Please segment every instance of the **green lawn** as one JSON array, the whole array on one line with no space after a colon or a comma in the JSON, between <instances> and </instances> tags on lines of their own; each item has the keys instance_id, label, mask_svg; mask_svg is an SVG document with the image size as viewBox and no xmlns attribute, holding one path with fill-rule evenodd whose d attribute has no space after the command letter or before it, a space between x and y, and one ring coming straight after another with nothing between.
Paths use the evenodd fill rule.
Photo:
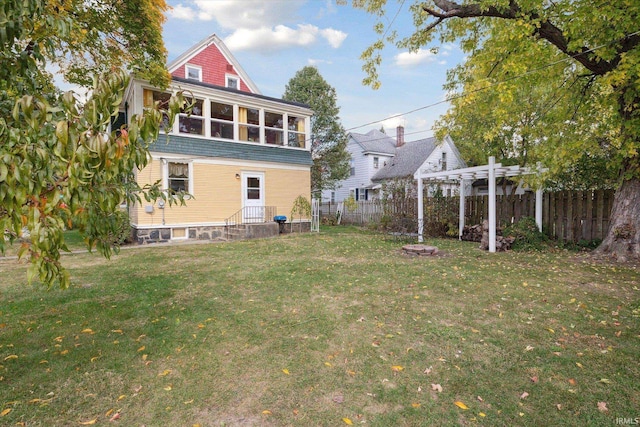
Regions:
<instances>
[{"instance_id":1,"label":"green lawn","mask_svg":"<svg viewBox=\"0 0 640 427\"><path fill-rule=\"evenodd\" d=\"M67 291L26 285L26 267L13 260L0 260L0 425L17 426L125 425L130 426L329 426L352 425L384 426L481 425L493 426L616 425L617 418L640 418L640 279L637 266L606 264L572 252L487 254L474 244L448 240L429 241L441 248L441 255L430 259L401 255L399 242L353 228L323 228L320 234L289 235L273 239L217 244L182 245L128 249L108 261L95 254L72 254L63 258L74 283Z\"/></svg>"}]
</instances>

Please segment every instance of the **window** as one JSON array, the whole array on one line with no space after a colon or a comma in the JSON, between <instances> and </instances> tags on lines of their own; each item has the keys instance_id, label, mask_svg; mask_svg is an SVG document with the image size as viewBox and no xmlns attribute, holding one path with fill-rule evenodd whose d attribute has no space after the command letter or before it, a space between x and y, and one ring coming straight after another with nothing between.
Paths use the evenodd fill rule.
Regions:
<instances>
[{"instance_id":1,"label":"window","mask_svg":"<svg viewBox=\"0 0 640 427\"><path fill-rule=\"evenodd\" d=\"M335 203L335 199L336 195L335 191L331 191L330 196L330 201L331 203Z\"/></svg>"},{"instance_id":2,"label":"window","mask_svg":"<svg viewBox=\"0 0 640 427\"><path fill-rule=\"evenodd\" d=\"M240 107L239 110L239 141L260 142L260 131L259 110L254 108Z\"/></svg>"},{"instance_id":3,"label":"window","mask_svg":"<svg viewBox=\"0 0 640 427\"><path fill-rule=\"evenodd\" d=\"M265 111L265 136L267 144L283 145L283 116L282 114Z\"/></svg>"},{"instance_id":4,"label":"window","mask_svg":"<svg viewBox=\"0 0 640 427\"><path fill-rule=\"evenodd\" d=\"M239 80L237 77L235 77L227 75L226 78L226 87L238 90L240 89Z\"/></svg>"},{"instance_id":5,"label":"window","mask_svg":"<svg viewBox=\"0 0 640 427\"><path fill-rule=\"evenodd\" d=\"M204 135L203 100L199 99L185 98L186 106L191 106L191 113L189 116L187 107L181 109L181 112L179 116L179 132L182 133Z\"/></svg>"},{"instance_id":6,"label":"window","mask_svg":"<svg viewBox=\"0 0 640 427\"><path fill-rule=\"evenodd\" d=\"M225 104L211 101L211 137L217 138L232 139L234 138L234 115L233 106L229 104Z\"/></svg>"},{"instance_id":7,"label":"window","mask_svg":"<svg viewBox=\"0 0 640 427\"><path fill-rule=\"evenodd\" d=\"M304 118L297 117L293 116L288 116L288 145L292 147L296 147L305 148L305 140L306 136L304 132L305 130L305 122Z\"/></svg>"},{"instance_id":8,"label":"window","mask_svg":"<svg viewBox=\"0 0 640 427\"><path fill-rule=\"evenodd\" d=\"M373 157L373 167L374 169L378 169L379 167L379 158L377 157Z\"/></svg>"},{"instance_id":9,"label":"window","mask_svg":"<svg viewBox=\"0 0 640 427\"><path fill-rule=\"evenodd\" d=\"M170 194L175 194L179 192L189 192L189 164L187 163L167 162L167 188Z\"/></svg>"},{"instance_id":10,"label":"window","mask_svg":"<svg viewBox=\"0 0 640 427\"><path fill-rule=\"evenodd\" d=\"M354 161L352 158L350 161L350 176L355 176L355 166Z\"/></svg>"},{"instance_id":11,"label":"window","mask_svg":"<svg viewBox=\"0 0 640 427\"><path fill-rule=\"evenodd\" d=\"M201 67L196 66L187 64L186 66L185 64L185 77L188 79L193 80L202 81L202 71Z\"/></svg>"},{"instance_id":12,"label":"window","mask_svg":"<svg viewBox=\"0 0 640 427\"><path fill-rule=\"evenodd\" d=\"M356 188L355 191L355 200L358 201L364 201L368 200L368 189L362 188Z\"/></svg>"},{"instance_id":13,"label":"window","mask_svg":"<svg viewBox=\"0 0 640 427\"><path fill-rule=\"evenodd\" d=\"M169 102L172 95L169 93L146 89L143 89L143 106L146 108L155 108L156 104L158 109L167 111L169 107ZM163 112L163 118L161 124L161 129L165 129L169 124L169 118L166 112Z\"/></svg>"},{"instance_id":14,"label":"window","mask_svg":"<svg viewBox=\"0 0 640 427\"><path fill-rule=\"evenodd\" d=\"M442 170L447 170L447 154L446 152L442 152L442 158L441 160Z\"/></svg>"}]
</instances>

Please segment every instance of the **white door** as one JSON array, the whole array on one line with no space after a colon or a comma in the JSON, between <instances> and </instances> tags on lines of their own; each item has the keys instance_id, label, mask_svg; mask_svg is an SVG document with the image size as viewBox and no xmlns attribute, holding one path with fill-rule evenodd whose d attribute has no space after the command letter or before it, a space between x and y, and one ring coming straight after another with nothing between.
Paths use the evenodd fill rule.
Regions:
<instances>
[{"instance_id":1,"label":"white door","mask_svg":"<svg viewBox=\"0 0 640 427\"><path fill-rule=\"evenodd\" d=\"M242 187L243 195L243 223L259 223L264 222L264 173L248 172L243 172L242 177L243 183Z\"/></svg>"}]
</instances>

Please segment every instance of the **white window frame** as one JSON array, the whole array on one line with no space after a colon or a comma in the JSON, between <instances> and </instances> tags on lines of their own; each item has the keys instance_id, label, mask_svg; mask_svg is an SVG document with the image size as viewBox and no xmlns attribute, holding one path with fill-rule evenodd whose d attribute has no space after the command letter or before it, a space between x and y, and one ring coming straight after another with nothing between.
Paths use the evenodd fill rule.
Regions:
<instances>
[{"instance_id":1,"label":"white window frame","mask_svg":"<svg viewBox=\"0 0 640 427\"><path fill-rule=\"evenodd\" d=\"M202 82L202 67L195 65L189 64L185 64L185 78L189 80L196 80L200 82ZM197 79L190 78L189 75L189 71L192 70L197 71L198 77Z\"/></svg>"},{"instance_id":2,"label":"white window frame","mask_svg":"<svg viewBox=\"0 0 640 427\"><path fill-rule=\"evenodd\" d=\"M235 75L226 74L225 77L225 87L234 89L239 90L241 89L241 81L239 77ZM232 88L229 84L230 80L231 81L236 81L237 85L237 87L236 88Z\"/></svg>"},{"instance_id":3,"label":"white window frame","mask_svg":"<svg viewBox=\"0 0 640 427\"><path fill-rule=\"evenodd\" d=\"M189 160L179 159L164 158L162 161L162 187L165 191L169 192L169 163L173 163L188 164L188 187L187 191L190 195L194 195L194 181L193 166L193 162Z\"/></svg>"},{"instance_id":4,"label":"white window frame","mask_svg":"<svg viewBox=\"0 0 640 427\"><path fill-rule=\"evenodd\" d=\"M379 167L379 157L375 156L373 158L373 167L374 169L378 169Z\"/></svg>"}]
</instances>

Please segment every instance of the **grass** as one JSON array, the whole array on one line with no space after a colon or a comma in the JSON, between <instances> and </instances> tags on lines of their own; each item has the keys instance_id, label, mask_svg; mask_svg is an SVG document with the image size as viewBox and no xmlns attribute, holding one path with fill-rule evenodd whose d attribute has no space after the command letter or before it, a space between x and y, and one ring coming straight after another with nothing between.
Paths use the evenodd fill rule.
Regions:
<instances>
[{"instance_id":1,"label":"grass","mask_svg":"<svg viewBox=\"0 0 640 427\"><path fill-rule=\"evenodd\" d=\"M480 425L613 425L617 418L640 418L640 286L637 265L610 265L567 251L489 254L476 248L476 244L447 240L430 241L441 249L442 257L415 258L402 255L399 242L353 228L324 228L320 234L287 235L279 238L224 244L163 246L124 250L108 261L95 254L66 255L64 263L72 273L73 286L65 291L26 286L25 266L10 260L0 262L0 410L0 424L32 426L114 425L149 426L336 426L348 424L378 426Z\"/></svg>"}]
</instances>

